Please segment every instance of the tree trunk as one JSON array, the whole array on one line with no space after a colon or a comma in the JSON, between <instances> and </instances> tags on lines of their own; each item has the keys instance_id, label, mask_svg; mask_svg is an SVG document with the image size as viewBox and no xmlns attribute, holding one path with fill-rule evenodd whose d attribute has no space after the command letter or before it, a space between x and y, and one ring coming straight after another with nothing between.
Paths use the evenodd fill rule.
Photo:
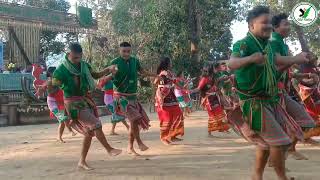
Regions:
<instances>
[{"instance_id":1,"label":"tree trunk","mask_svg":"<svg viewBox=\"0 0 320 180\"><path fill-rule=\"evenodd\" d=\"M89 62L91 65L92 62L93 57L92 59L93 56L92 54L93 46L93 40L92 35L88 35L87 39L88 37L88 53L87 58L88 64Z\"/></svg>"},{"instance_id":2,"label":"tree trunk","mask_svg":"<svg viewBox=\"0 0 320 180\"><path fill-rule=\"evenodd\" d=\"M197 0L189 0L188 3L188 13L189 19L190 33L191 51L191 60L195 60L193 61L198 62L200 61L199 44L201 31L201 24L200 20L201 20L199 12L197 6Z\"/></svg>"},{"instance_id":3,"label":"tree trunk","mask_svg":"<svg viewBox=\"0 0 320 180\"><path fill-rule=\"evenodd\" d=\"M297 34L299 41L301 45L301 48L303 52L309 52L310 50L310 49L307 43L303 30L301 26L295 25L294 28Z\"/></svg>"}]
</instances>

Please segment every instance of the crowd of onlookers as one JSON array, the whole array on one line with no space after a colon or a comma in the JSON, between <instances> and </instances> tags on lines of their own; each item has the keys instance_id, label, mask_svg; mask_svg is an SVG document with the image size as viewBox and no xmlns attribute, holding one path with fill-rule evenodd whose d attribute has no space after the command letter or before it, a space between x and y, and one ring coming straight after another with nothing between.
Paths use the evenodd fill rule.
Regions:
<instances>
[{"instance_id":1,"label":"crowd of onlookers","mask_svg":"<svg viewBox=\"0 0 320 180\"><path fill-rule=\"evenodd\" d=\"M6 74L13 73L31 73L31 71L29 71L29 70L25 68L25 69L20 68L16 68L12 70L5 69L3 70L0 69L0 73Z\"/></svg>"},{"instance_id":2,"label":"crowd of onlookers","mask_svg":"<svg viewBox=\"0 0 320 180\"><path fill-rule=\"evenodd\" d=\"M8 68L6 65L2 70L0 67L0 73L6 74L13 73L31 73L32 71L32 65L29 65L31 66L27 66L26 68L16 67L12 68Z\"/></svg>"}]
</instances>

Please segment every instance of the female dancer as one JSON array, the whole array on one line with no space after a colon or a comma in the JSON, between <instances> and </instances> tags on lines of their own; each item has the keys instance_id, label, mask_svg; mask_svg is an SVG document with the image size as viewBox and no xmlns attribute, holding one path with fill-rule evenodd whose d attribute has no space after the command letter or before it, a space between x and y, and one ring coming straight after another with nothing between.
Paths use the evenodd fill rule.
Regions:
<instances>
[{"instance_id":1,"label":"female dancer","mask_svg":"<svg viewBox=\"0 0 320 180\"><path fill-rule=\"evenodd\" d=\"M183 71L179 71L181 72L178 72L176 80L176 85L174 91L175 96L176 96L180 106L181 107L183 111L185 116L189 116L187 115L191 113L191 111L189 103L190 99L188 97L188 93L186 89L187 89L188 83L186 83L186 79L184 78Z\"/></svg>"},{"instance_id":2,"label":"female dancer","mask_svg":"<svg viewBox=\"0 0 320 180\"><path fill-rule=\"evenodd\" d=\"M183 136L184 134L184 130L183 113L179 106L179 104L175 95L174 90L175 85L176 81L172 72L171 71L171 63L170 58L166 57L161 59L160 63L157 70L157 73L159 77L155 80L155 84L158 86L155 99L156 101L156 107L158 115L160 122L160 139L164 144L168 145L172 142L177 141L181 141L182 139L177 138L178 135Z\"/></svg>"},{"instance_id":3,"label":"female dancer","mask_svg":"<svg viewBox=\"0 0 320 180\"><path fill-rule=\"evenodd\" d=\"M114 102L113 93L113 86L112 75L109 75L99 80L98 85L99 88L104 90L105 93L104 98L104 102L108 110L112 115L111 119L112 127L110 134L111 135L118 135L115 131L116 124L120 122L122 122L126 127L129 131L129 126L125 120L125 115L120 113L116 110Z\"/></svg>"},{"instance_id":4,"label":"female dancer","mask_svg":"<svg viewBox=\"0 0 320 180\"><path fill-rule=\"evenodd\" d=\"M59 87L55 86L52 85L52 75L56 68L54 67L49 67L47 71L47 77L48 79L46 83L42 88L42 90L47 90L48 94L47 101L48 106L50 110L50 116L57 119L59 123L57 140L63 143L65 143L65 142L62 138L62 137L65 127L67 127L70 133L71 132L73 137L77 134L70 128L68 120L69 120L67 116L65 116L65 110L64 103L63 92Z\"/></svg>"},{"instance_id":5,"label":"female dancer","mask_svg":"<svg viewBox=\"0 0 320 180\"><path fill-rule=\"evenodd\" d=\"M229 128L229 126L226 122L226 114L224 110L231 108L232 107L226 107L221 103L221 99L222 95L219 89L216 87L214 79L212 77L213 72L213 68L205 67L203 69L203 73L198 86L193 92L201 91L200 92L202 98L201 103L204 108L208 111L209 118L208 123L208 133L209 137L212 137L212 132L215 131L224 132L228 132Z\"/></svg>"}]
</instances>

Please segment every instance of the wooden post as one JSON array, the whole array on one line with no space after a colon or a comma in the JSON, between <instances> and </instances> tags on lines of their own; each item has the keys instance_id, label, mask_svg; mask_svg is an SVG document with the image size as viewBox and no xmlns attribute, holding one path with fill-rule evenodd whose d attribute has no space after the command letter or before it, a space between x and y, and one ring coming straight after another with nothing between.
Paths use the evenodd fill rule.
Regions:
<instances>
[{"instance_id":1,"label":"wooden post","mask_svg":"<svg viewBox=\"0 0 320 180\"><path fill-rule=\"evenodd\" d=\"M25 51L24 50L24 49L17 36L13 28L14 27L9 27L9 32L11 37L12 35L12 37L16 43L25 61L26 65L26 66L31 65L32 65Z\"/></svg>"},{"instance_id":2,"label":"wooden post","mask_svg":"<svg viewBox=\"0 0 320 180\"><path fill-rule=\"evenodd\" d=\"M8 125L10 126L14 126L19 124L18 116L17 105L15 104L9 104L8 107Z\"/></svg>"},{"instance_id":3,"label":"wooden post","mask_svg":"<svg viewBox=\"0 0 320 180\"><path fill-rule=\"evenodd\" d=\"M9 102L9 96L5 96L4 95L0 96L0 106L3 104L8 104ZM1 112L1 111L0 110L0 112Z\"/></svg>"}]
</instances>

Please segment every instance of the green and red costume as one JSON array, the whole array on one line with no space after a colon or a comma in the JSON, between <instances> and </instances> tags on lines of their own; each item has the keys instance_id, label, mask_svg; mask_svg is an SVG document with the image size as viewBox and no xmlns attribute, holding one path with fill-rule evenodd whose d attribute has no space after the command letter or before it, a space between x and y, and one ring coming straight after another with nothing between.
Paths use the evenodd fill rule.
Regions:
<instances>
[{"instance_id":1,"label":"green and red costume","mask_svg":"<svg viewBox=\"0 0 320 180\"><path fill-rule=\"evenodd\" d=\"M290 75L291 74L289 68L288 70L281 72L277 72L278 84L280 101L283 106L291 117L303 128L311 128L315 127L315 125L314 121L311 116L307 113L304 106L298 102L293 99L289 94L296 96L298 96L298 94L295 89L292 85L292 83ZM289 56L288 52L289 50L287 45L285 44L284 39L279 33L275 32L272 33L271 41L271 45L274 50L274 52L282 56Z\"/></svg>"},{"instance_id":2,"label":"green and red costume","mask_svg":"<svg viewBox=\"0 0 320 180\"><path fill-rule=\"evenodd\" d=\"M138 73L142 68L138 59L134 57L130 57L127 61L121 57L118 57L112 61L111 65L117 65L118 69L117 73L113 76L114 92L114 97L117 109L118 108L123 112L130 122L138 121L139 127L146 130L150 127L149 123L150 121L141 104L137 100L138 77Z\"/></svg>"},{"instance_id":3,"label":"green and red costume","mask_svg":"<svg viewBox=\"0 0 320 180\"><path fill-rule=\"evenodd\" d=\"M93 130L97 129L102 127L101 121L99 120L96 106L89 93L95 89L95 84L91 74L92 70L91 66L82 59L78 65L74 64L68 59L68 55L66 55L64 59L62 64L56 69L53 75L53 83L60 86L64 93L64 102L67 113L69 117L72 121L71 126L80 133L84 134L86 136L94 136Z\"/></svg>"},{"instance_id":4,"label":"green and red costume","mask_svg":"<svg viewBox=\"0 0 320 180\"><path fill-rule=\"evenodd\" d=\"M260 53L265 54L266 58L264 64L258 64L252 63L240 68L235 71L236 85L237 90L240 100L244 123L242 125L248 124L249 128L248 131L252 131L259 135L260 141L256 143L262 148L268 148L272 146L288 145L292 142L290 136L294 135L303 140L303 133L300 127L287 113L281 106L280 103L278 93L274 50L273 50L269 41L255 37L250 31L245 38L235 43L233 47L232 56L239 57L244 57L249 56L255 53ZM247 132L243 132L243 134L252 134ZM256 140L252 139L250 140L254 141Z\"/></svg>"}]
</instances>

